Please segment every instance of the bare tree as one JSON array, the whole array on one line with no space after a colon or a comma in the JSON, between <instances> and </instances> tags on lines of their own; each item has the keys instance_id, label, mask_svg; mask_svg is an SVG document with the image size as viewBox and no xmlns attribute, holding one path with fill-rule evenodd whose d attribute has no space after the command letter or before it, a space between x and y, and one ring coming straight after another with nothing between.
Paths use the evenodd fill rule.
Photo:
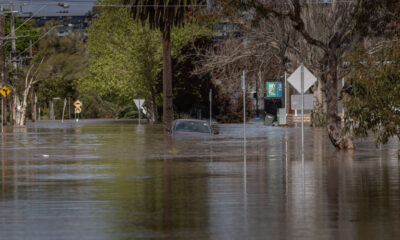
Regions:
<instances>
[{"instance_id":1,"label":"bare tree","mask_svg":"<svg viewBox=\"0 0 400 240\"><path fill-rule=\"evenodd\" d=\"M44 58L37 64L33 63L29 66L22 72L18 74L14 73L14 77L19 78L19 81L14 81L11 87L14 93L13 95L12 110L12 121L13 125L20 126L25 125L26 116L26 112L28 104L28 98L34 85L39 82L40 78L39 75L40 71L39 71L42 64L44 60Z\"/></svg>"},{"instance_id":2,"label":"bare tree","mask_svg":"<svg viewBox=\"0 0 400 240\"><path fill-rule=\"evenodd\" d=\"M339 1L335 0L328 1L312 0L305 1L301 0L272 1L263 0L250 0L241 2L247 11L253 11L256 19L260 19L264 18L268 19L273 18L289 20L290 24L301 36L305 40L307 44L317 48L321 51L322 57L318 59L321 73L320 82L323 86L327 105L327 111L326 115L328 135L331 141L336 148L343 149L354 149L352 136L342 131L341 120L339 116L337 107L338 103L337 84L339 78L339 74L338 70L343 63L346 51L352 48L353 44L357 43L374 30L382 29L382 25L378 25L385 23L386 16L383 11L378 10L382 7L381 1L369 0ZM370 13L373 8L374 14Z\"/></svg>"},{"instance_id":3,"label":"bare tree","mask_svg":"<svg viewBox=\"0 0 400 240\"><path fill-rule=\"evenodd\" d=\"M277 78L283 75L286 58L284 57L286 52L287 42L290 38L287 36L285 31L280 32L286 36L278 36L277 32L273 28L280 24L276 21L276 25L272 25L270 20L263 19L254 26L252 20L239 17L232 17L229 22L223 22L220 24L228 24L227 28L231 28L229 32L223 32L222 35L230 35L228 37L218 40L214 46L203 54L203 59L195 73L211 73L214 82L218 85L224 86L225 91L229 92L233 99L237 99L241 93L240 88L240 80L242 75L242 71L246 69L246 77L248 85L257 91L257 100L258 104L257 109L263 109L263 103L264 91L262 87L254 87L264 85L264 78ZM287 41L283 41L284 37Z\"/></svg>"}]
</instances>

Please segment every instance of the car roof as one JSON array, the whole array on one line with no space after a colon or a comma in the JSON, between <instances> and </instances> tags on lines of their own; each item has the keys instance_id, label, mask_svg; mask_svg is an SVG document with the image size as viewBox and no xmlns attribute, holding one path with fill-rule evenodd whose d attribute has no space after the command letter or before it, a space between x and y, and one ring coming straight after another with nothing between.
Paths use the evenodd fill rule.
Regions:
<instances>
[{"instance_id":1,"label":"car roof","mask_svg":"<svg viewBox=\"0 0 400 240\"><path fill-rule=\"evenodd\" d=\"M193 122L193 121L196 122L203 122L207 123L209 122L205 120L193 119L178 119L174 120L174 122L183 121L190 122L188 121Z\"/></svg>"}]
</instances>

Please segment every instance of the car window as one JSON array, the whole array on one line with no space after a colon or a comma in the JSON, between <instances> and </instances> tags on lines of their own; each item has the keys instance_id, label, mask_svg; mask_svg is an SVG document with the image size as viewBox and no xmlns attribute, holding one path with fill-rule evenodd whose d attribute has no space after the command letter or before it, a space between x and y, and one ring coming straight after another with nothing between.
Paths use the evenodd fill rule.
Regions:
<instances>
[{"instance_id":1,"label":"car window","mask_svg":"<svg viewBox=\"0 0 400 240\"><path fill-rule=\"evenodd\" d=\"M209 133L211 132L208 124L204 122L190 121L183 121L175 123L175 127L174 130L177 131L190 132Z\"/></svg>"}]
</instances>

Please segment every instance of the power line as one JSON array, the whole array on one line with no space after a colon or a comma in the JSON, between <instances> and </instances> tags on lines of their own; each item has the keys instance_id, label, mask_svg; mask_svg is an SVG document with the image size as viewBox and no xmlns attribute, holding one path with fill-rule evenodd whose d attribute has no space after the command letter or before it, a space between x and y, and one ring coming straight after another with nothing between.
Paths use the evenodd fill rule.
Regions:
<instances>
[{"instance_id":1,"label":"power line","mask_svg":"<svg viewBox=\"0 0 400 240\"><path fill-rule=\"evenodd\" d=\"M63 3L70 6L83 6L104 7L114 7L129 8L134 7L134 8L138 7L142 8L143 7L168 7L166 8L174 7L206 7L210 5L198 4L193 4L185 5L181 4L169 5L164 5L160 4L156 5L152 4L140 5L119 5L121 4L111 5L95 4L95 2L90 2L94 4L89 4L89 2L85 3L77 2L70 3L70 1ZM43 3L37 2L39 3L25 2L17 2L19 3L14 3L14 5L25 6L45 5L58 6L57 2L51 3ZM9 5L9 1L8 3L4 3L0 2L1 5Z\"/></svg>"}]
</instances>

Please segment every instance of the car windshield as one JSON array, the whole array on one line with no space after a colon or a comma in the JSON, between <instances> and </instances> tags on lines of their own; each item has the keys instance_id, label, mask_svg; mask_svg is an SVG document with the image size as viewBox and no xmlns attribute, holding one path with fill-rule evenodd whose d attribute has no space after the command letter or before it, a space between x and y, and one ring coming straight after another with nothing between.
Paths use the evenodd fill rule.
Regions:
<instances>
[{"instance_id":1,"label":"car windshield","mask_svg":"<svg viewBox=\"0 0 400 240\"><path fill-rule=\"evenodd\" d=\"M205 122L195 121L179 121L177 122L176 122L174 130L176 131L189 132L210 133L211 132L210 129L209 124Z\"/></svg>"}]
</instances>

